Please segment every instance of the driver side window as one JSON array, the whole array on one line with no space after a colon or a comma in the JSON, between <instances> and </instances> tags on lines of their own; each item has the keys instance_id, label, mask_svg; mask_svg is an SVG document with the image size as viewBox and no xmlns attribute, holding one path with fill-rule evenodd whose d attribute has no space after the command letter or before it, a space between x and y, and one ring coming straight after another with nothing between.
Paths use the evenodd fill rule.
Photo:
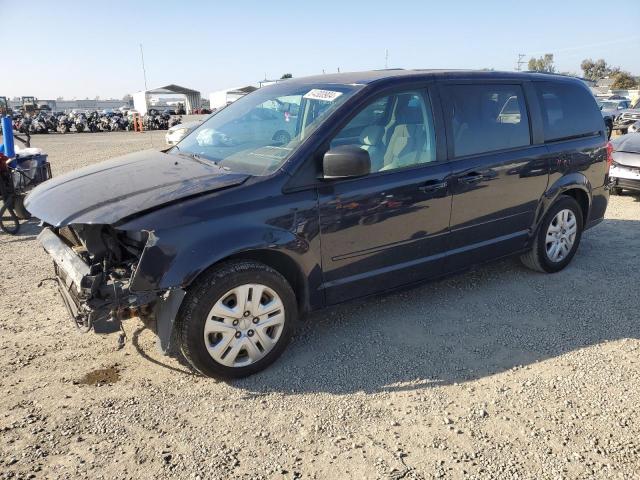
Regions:
<instances>
[{"instance_id":1,"label":"driver side window","mask_svg":"<svg viewBox=\"0 0 640 480\"><path fill-rule=\"evenodd\" d=\"M345 145L355 145L369 153L371 164L371 173L408 167L436 161L435 131L430 101L417 91L408 91L377 98L363 108L331 141L330 148Z\"/></svg>"}]
</instances>

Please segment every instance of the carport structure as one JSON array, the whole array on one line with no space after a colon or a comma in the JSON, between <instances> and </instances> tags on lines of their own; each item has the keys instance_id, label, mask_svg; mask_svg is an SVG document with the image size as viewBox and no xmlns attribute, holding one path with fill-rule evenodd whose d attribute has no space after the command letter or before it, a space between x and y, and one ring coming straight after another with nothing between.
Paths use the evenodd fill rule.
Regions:
<instances>
[{"instance_id":1,"label":"carport structure","mask_svg":"<svg viewBox=\"0 0 640 480\"><path fill-rule=\"evenodd\" d=\"M193 113L193 110L200 107L201 99L201 95L199 91L193 90L173 84L171 84L163 87L147 90L140 91L133 94L134 109L143 115L147 113L150 108L149 105L149 100L152 95L168 95L175 94L184 95L185 99L185 109L187 114Z\"/></svg>"}]
</instances>

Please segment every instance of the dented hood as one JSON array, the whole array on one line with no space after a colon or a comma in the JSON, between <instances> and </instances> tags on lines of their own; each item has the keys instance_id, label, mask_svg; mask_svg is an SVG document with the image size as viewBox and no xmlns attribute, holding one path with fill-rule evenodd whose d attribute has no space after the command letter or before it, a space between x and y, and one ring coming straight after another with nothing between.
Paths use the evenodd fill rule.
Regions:
<instances>
[{"instance_id":1,"label":"dented hood","mask_svg":"<svg viewBox=\"0 0 640 480\"><path fill-rule=\"evenodd\" d=\"M25 199L25 206L32 215L55 227L76 223L91 224L113 224L127 217L153 209L180 199L190 197L243 183L249 175L228 172L208 161L151 150L147 150L119 157L56 177L36 187Z\"/></svg>"}]
</instances>

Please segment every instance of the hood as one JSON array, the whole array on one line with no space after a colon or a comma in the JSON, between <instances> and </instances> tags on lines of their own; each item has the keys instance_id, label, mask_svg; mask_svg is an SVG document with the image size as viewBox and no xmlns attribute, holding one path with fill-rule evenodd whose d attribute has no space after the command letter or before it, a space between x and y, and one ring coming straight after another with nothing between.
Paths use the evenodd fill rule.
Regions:
<instances>
[{"instance_id":1,"label":"hood","mask_svg":"<svg viewBox=\"0 0 640 480\"><path fill-rule=\"evenodd\" d=\"M127 217L185 198L240 184L249 177L245 174L231 173L205 160L198 160L185 156L173 155L153 150L147 150L123 156L87 167L56 177L37 186L25 199L25 207L34 216L53 226L58 227L74 223L95 224L113 224Z\"/></svg>"},{"instance_id":2,"label":"hood","mask_svg":"<svg viewBox=\"0 0 640 480\"><path fill-rule=\"evenodd\" d=\"M613 158L615 162L626 166L640 168L640 133L632 133L619 137L611 142L614 147Z\"/></svg>"},{"instance_id":3,"label":"hood","mask_svg":"<svg viewBox=\"0 0 640 480\"><path fill-rule=\"evenodd\" d=\"M610 141L613 146L615 151L618 152L640 153L640 134L636 133L631 133L629 134L625 134Z\"/></svg>"}]
</instances>

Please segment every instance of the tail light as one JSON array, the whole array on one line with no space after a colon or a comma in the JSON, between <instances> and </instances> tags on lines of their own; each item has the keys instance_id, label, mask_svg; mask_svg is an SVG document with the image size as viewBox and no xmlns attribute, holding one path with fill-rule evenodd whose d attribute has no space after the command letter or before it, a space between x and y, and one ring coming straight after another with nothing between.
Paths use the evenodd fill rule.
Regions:
<instances>
[{"instance_id":1,"label":"tail light","mask_svg":"<svg viewBox=\"0 0 640 480\"><path fill-rule=\"evenodd\" d=\"M606 147L607 155L607 170L609 170L613 162L613 154L614 148L611 142L608 142Z\"/></svg>"}]
</instances>

